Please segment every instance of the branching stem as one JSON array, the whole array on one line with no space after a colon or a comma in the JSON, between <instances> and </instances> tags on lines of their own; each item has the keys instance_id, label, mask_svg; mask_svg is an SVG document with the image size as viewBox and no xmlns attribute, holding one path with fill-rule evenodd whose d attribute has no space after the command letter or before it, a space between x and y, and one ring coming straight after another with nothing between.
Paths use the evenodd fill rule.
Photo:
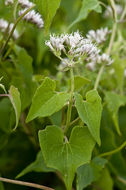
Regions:
<instances>
[{"instance_id":1,"label":"branching stem","mask_svg":"<svg viewBox=\"0 0 126 190\"><path fill-rule=\"evenodd\" d=\"M41 185L36 184L27 182L25 182L17 180L13 180L1 177L0 176L0 181L3 182L14 184L20 185L23 186L32 187L37 189L50 190L54 190L54 189Z\"/></svg>"}]
</instances>

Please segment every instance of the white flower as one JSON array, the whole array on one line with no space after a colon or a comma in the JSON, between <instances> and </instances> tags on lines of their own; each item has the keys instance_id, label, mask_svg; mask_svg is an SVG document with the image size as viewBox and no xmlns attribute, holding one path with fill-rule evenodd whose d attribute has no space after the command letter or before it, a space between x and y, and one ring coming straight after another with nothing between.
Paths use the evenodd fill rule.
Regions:
<instances>
[{"instance_id":1,"label":"white flower","mask_svg":"<svg viewBox=\"0 0 126 190\"><path fill-rule=\"evenodd\" d=\"M79 45L79 46L75 51L76 55L77 53L79 57L79 55L83 55L87 54L88 55L88 59L89 57L93 59L96 55L97 56L100 51L94 44L87 40L83 39Z\"/></svg>"},{"instance_id":2,"label":"white flower","mask_svg":"<svg viewBox=\"0 0 126 190\"><path fill-rule=\"evenodd\" d=\"M124 77L126 77L126 68L124 71Z\"/></svg>"},{"instance_id":3,"label":"white flower","mask_svg":"<svg viewBox=\"0 0 126 190\"><path fill-rule=\"evenodd\" d=\"M8 29L9 34L10 33L14 25L15 24L11 23L9 24L6 20L2 19L0 19L0 29L3 33L4 32ZM16 39L19 37L18 31L15 29L13 33L13 38Z\"/></svg>"},{"instance_id":4,"label":"white flower","mask_svg":"<svg viewBox=\"0 0 126 190\"><path fill-rule=\"evenodd\" d=\"M61 50L65 51L64 44L65 39L64 39L62 35L61 36L57 36L53 34L54 35L50 35L50 40L45 42L45 43L52 51L56 51L54 50L59 51L63 51Z\"/></svg>"},{"instance_id":5,"label":"white flower","mask_svg":"<svg viewBox=\"0 0 126 190\"><path fill-rule=\"evenodd\" d=\"M10 5L14 3L14 0L5 0L5 4L6 6Z\"/></svg>"},{"instance_id":6,"label":"white flower","mask_svg":"<svg viewBox=\"0 0 126 190\"><path fill-rule=\"evenodd\" d=\"M36 25L37 25L38 28L42 28L44 26L44 22L40 14L35 12L36 11L32 10L26 14L23 18L23 19L32 23ZM23 15L24 13L27 9L24 9L19 11L19 16Z\"/></svg>"},{"instance_id":7,"label":"white flower","mask_svg":"<svg viewBox=\"0 0 126 190\"><path fill-rule=\"evenodd\" d=\"M15 29L13 33L13 37L15 40L18 39L19 35L18 31ZM9 26L9 33L10 33L14 25L12 22Z\"/></svg>"},{"instance_id":8,"label":"white flower","mask_svg":"<svg viewBox=\"0 0 126 190\"><path fill-rule=\"evenodd\" d=\"M110 57L110 56L104 53L103 54L98 56L97 59L97 63L99 63L99 64L104 62L105 63L108 65L110 65L114 62L113 61Z\"/></svg>"},{"instance_id":9,"label":"white flower","mask_svg":"<svg viewBox=\"0 0 126 190\"><path fill-rule=\"evenodd\" d=\"M112 8L109 6L107 6L107 8L104 13L104 17L107 18L111 16L112 16ZM116 4L115 8L116 6L116 11L117 15L121 15L122 11L123 11L123 7L121 5L117 4Z\"/></svg>"},{"instance_id":10,"label":"white flower","mask_svg":"<svg viewBox=\"0 0 126 190\"><path fill-rule=\"evenodd\" d=\"M2 32L6 32L4 31L6 30L8 26L8 22L6 20L2 19L0 19L0 29Z\"/></svg>"},{"instance_id":11,"label":"white flower","mask_svg":"<svg viewBox=\"0 0 126 190\"><path fill-rule=\"evenodd\" d=\"M87 64L86 63L86 68L92 71L94 71L96 66L95 62L91 62Z\"/></svg>"},{"instance_id":12,"label":"white flower","mask_svg":"<svg viewBox=\"0 0 126 190\"><path fill-rule=\"evenodd\" d=\"M79 43L82 39L83 38L78 31L76 32L75 32L72 34L67 34L62 37L64 38L67 45L69 45L71 49L75 48Z\"/></svg>"},{"instance_id":13,"label":"white flower","mask_svg":"<svg viewBox=\"0 0 126 190\"><path fill-rule=\"evenodd\" d=\"M34 4L28 0L18 0L18 2L22 8L29 8L33 6Z\"/></svg>"},{"instance_id":14,"label":"white flower","mask_svg":"<svg viewBox=\"0 0 126 190\"><path fill-rule=\"evenodd\" d=\"M86 37L94 42L97 42L95 43L100 44L106 41L107 37L107 36L110 32L107 27L106 28L102 28L95 31L94 30L90 30L86 36Z\"/></svg>"}]
</instances>

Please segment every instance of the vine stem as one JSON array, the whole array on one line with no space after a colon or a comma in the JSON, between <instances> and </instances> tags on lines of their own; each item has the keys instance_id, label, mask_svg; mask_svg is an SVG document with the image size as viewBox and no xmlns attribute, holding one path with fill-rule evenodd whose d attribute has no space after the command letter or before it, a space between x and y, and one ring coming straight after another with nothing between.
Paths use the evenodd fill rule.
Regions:
<instances>
[{"instance_id":1,"label":"vine stem","mask_svg":"<svg viewBox=\"0 0 126 190\"><path fill-rule=\"evenodd\" d=\"M19 2L18 1L15 3L13 15L15 22L16 20L16 15L17 9Z\"/></svg>"},{"instance_id":2,"label":"vine stem","mask_svg":"<svg viewBox=\"0 0 126 190\"><path fill-rule=\"evenodd\" d=\"M13 180L1 177L0 176L0 181L3 182L14 184L20 185L23 186L32 187L37 189L50 190L55 190L53 189L52 188L41 185L36 184L27 182L25 182L17 180Z\"/></svg>"},{"instance_id":3,"label":"vine stem","mask_svg":"<svg viewBox=\"0 0 126 190\"><path fill-rule=\"evenodd\" d=\"M95 90L97 90L101 77L104 70L105 65L101 65L103 66L101 67L97 76L96 81L94 87Z\"/></svg>"},{"instance_id":4,"label":"vine stem","mask_svg":"<svg viewBox=\"0 0 126 190\"><path fill-rule=\"evenodd\" d=\"M112 155L118 152L123 149L126 145L126 140L123 144L114 150L104 153L103 153L98 156L102 157Z\"/></svg>"},{"instance_id":5,"label":"vine stem","mask_svg":"<svg viewBox=\"0 0 126 190\"><path fill-rule=\"evenodd\" d=\"M14 25L10 33L9 34L7 39L5 43L2 47L0 51L0 55L3 53L9 41L12 36L15 29L17 25L25 15L35 7L35 5L33 5L33 6L29 8L16 20Z\"/></svg>"},{"instance_id":6,"label":"vine stem","mask_svg":"<svg viewBox=\"0 0 126 190\"><path fill-rule=\"evenodd\" d=\"M113 45L113 43L116 35L117 25L116 21L113 25L112 33L109 45L107 53L109 56L111 54L111 50ZM96 81L94 87L95 90L97 90L99 84L102 74L104 71L105 65L102 65L97 76Z\"/></svg>"},{"instance_id":7,"label":"vine stem","mask_svg":"<svg viewBox=\"0 0 126 190\"><path fill-rule=\"evenodd\" d=\"M72 108L73 100L74 86L74 77L73 68L70 69L71 81L71 87L70 98L67 112L67 116L66 127L64 133L66 134L70 125L71 117Z\"/></svg>"},{"instance_id":8,"label":"vine stem","mask_svg":"<svg viewBox=\"0 0 126 190\"><path fill-rule=\"evenodd\" d=\"M7 94L0 94L0 97L9 97L11 95Z\"/></svg>"},{"instance_id":9,"label":"vine stem","mask_svg":"<svg viewBox=\"0 0 126 190\"><path fill-rule=\"evenodd\" d=\"M120 22L122 22L125 17L126 13L126 4L124 8L124 9L120 18Z\"/></svg>"}]
</instances>

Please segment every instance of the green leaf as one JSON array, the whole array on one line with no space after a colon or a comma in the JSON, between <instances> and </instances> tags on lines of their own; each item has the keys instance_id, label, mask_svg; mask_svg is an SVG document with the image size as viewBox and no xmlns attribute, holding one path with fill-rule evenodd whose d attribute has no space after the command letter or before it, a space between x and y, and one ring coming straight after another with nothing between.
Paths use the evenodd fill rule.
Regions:
<instances>
[{"instance_id":1,"label":"green leaf","mask_svg":"<svg viewBox=\"0 0 126 190\"><path fill-rule=\"evenodd\" d=\"M87 18L88 14L93 10L99 13L101 13L102 9L101 11L101 7L98 0L83 0L82 2L82 6L80 10L79 14L75 21L73 21L73 22L70 26L70 28L77 23Z\"/></svg>"},{"instance_id":2,"label":"green leaf","mask_svg":"<svg viewBox=\"0 0 126 190\"><path fill-rule=\"evenodd\" d=\"M90 161L93 148L94 148L95 142L89 132L87 127L81 127L77 126L73 128L69 141L67 140L62 131L61 128L54 126L48 126L45 130L39 131L39 137L40 145L45 162L47 166L56 169L61 173L65 183L67 190L71 190L72 184L76 170L78 167L89 162Z\"/></svg>"},{"instance_id":3,"label":"green leaf","mask_svg":"<svg viewBox=\"0 0 126 190\"><path fill-rule=\"evenodd\" d=\"M38 8L44 19L45 32L46 31L47 33L52 22L53 18L54 17L56 13L58 8L59 8L61 0L35 0L35 1L38 6Z\"/></svg>"},{"instance_id":4,"label":"green leaf","mask_svg":"<svg viewBox=\"0 0 126 190\"><path fill-rule=\"evenodd\" d=\"M17 128L20 117L21 109L21 107L20 94L18 90L18 89L13 86L11 86L9 92L9 97L14 109L16 117L16 124L14 129L16 129Z\"/></svg>"},{"instance_id":5,"label":"green leaf","mask_svg":"<svg viewBox=\"0 0 126 190\"><path fill-rule=\"evenodd\" d=\"M0 102L0 129L4 132L8 134L12 132L12 128L14 127L15 123L15 115L13 107L9 99L7 98L3 98Z\"/></svg>"},{"instance_id":6,"label":"green leaf","mask_svg":"<svg viewBox=\"0 0 126 190\"><path fill-rule=\"evenodd\" d=\"M82 166L77 169L77 190L82 190L93 182L99 179L101 175L101 172L107 162L107 160L106 159L95 157L97 158L95 158L90 162L92 163L86 164Z\"/></svg>"},{"instance_id":7,"label":"green leaf","mask_svg":"<svg viewBox=\"0 0 126 190\"><path fill-rule=\"evenodd\" d=\"M81 119L88 127L91 134L94 138L96 142L100 145L101 144L100 135L100 123L101 119L102 109L101 99L96 90L90 90L86 95L86 101L83 101L83 99L81 95L77 93L75 95L75 101L76 101L75 105L77 109L79 115Z\"/></svg>"},{"instance_id":8,"label":"green leaf","mask_svg":"<svg viewBox=\"0 0 126 190\"><path fill-rule=\"evenodd\" d=\"M19 174L18 175L16 178L19 178L25 175L30 172L34 171L35 172L51 172L55 170L50 168L49 168L45 165L43 157L41 150L37 155L36 160L28 166Z\"/></svg>"},{"instance_id":9,"label":"green leaf","mask_svg":"<svg viewBox=\"0 0 126 190\"><path fill-rule=\"evenodd\" d=\"M32 101L32 104L26 121L28 122L32 120L37 117L43 117L50 116L56 112L58 112L62 107L66 105L70 95L68 93L64 92L59 93L54 91L56 87L56 82L48 78L45 78L45 79L38 89L37 89Z\"/></svg>"},{"instance_id":10,"label":"green leaf","mask_svg":"<svg viewBox=\"0 0 126 190\"><path fill-rule=\"evenodd\" d=\"M118 134L121 135L121 132L119 127L118 116L118 111L120 107L125 105L126 103L126 97L121 95L119 95L113 92L105 92L105 101L107 102L107 106L110 113L115 126Z\"/></svg>"},{"instance_id":11,"label":"green leaf","mask_svg":"<svg viewBox=\"0 0 126 190\"><path fill-rule=\"evenodd\" d=\"M111 176L107 168L105 168L102 172L101 178L98 180L94 186L98 187L93 190L95 190L99 189L106 190L113 190L113 181Z\"/></svg>"},{"instance_id":12,"label":"green leaf","mask_svg":"<svg viewBox=\"0 0 126 190\"><path fill-rule=\"evenodd\" d=\"M76 91L80 90L83 86L90 83L91 81L88 79L84 77L80 76L76 76L74 77L74 81L75 91ZM70 85L71 81L69 81L69 86L72 86Z\"/></svg>"}]
</instances>

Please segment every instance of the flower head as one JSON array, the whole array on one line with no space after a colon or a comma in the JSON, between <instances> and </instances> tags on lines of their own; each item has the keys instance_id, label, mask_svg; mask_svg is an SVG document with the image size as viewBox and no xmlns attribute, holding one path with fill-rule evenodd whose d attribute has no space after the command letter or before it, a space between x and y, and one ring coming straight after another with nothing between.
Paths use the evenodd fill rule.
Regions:
<instances>
[{"instance_id":1,"label":"flower head","mask_svg":"<svg viewBox=\"0 0 126 190\"><path fill-rule=\"evenodd\" d=\"M4 31L6 30L8 26L8 22L6 20L2 19L0 19L0 29L2 32L6 32Z\"/></svg>"},{"instance_id":2,"label":"flower head","mask_svg":"<svg viewBox=\"0 0 126 190\"><path fill-rule=\"evenodd\" d=\"M5 4L6 6L11 5L14 3L14 0L5 0Z\"/></svg>"},{"instance_id":3,"label":"flower head","mask_svg":"<svg viewBox=\"0 0 126 190\"><path fill-rule=\"evenodd\" d=\"M110 32L107 27L106 28L102 28L95 31L94 30L90 30L86 36L86 37L94 42L97 42L95 43L100 44L106 41L107 37Z\"/></svg>"},{"instance_id":4,"label":"flower head","mask_svg":"<svg viewBox=\"0 0 126 190\"><path fill-rule=\"evenodd\" d=\"M34 4L28 0L18 0L19 5L23 8L29 8L33 6Z\"/></svg>"},{"instance_id":5,"label":"flower head","mask_svg":"<svg viewBox=\"0 0 126 190\"><path fill-rule=\"evenodd\" d=\"M104 13L104 17L107 18L111 16L112 16L112 8L109 6L107 6L107 8ZM115 6L117 15L121 15L122 11L123 11L123 7L121 5L117 4Z\"/></svg>"},{"instance_id":6,"label":"flower head","mask_svg":"<svg viewBox=\"0 0 126 190\"><path fill-rule=\"evenodd\" d=\"M95 45L91 39L87 38L84 38L78 31L70 34L62 34L57 36L53 34L54 35L50 35L50 40L46 41L45 43L51 50L56 56L62 60L63 66L73 67L75 64L80 63L84 61L87 63L87 68L89 68L92 70L94 70L97 62L98 63L104 62L111 65L112 61L108 55L104 54L100 55L100 49ZM106 34L108 31L106 28L105 30ZM98 33L99 36L99 30L97 33ZM66 57L63 56L65 55ZM102 38L101 40L103 40ZM100 32L101 34L101 31ZM104 37L105 39L105 36Z\"/></svg>"},{"instance_id":7,"label":"flower head","mask_svg":"<svg viewBox=\"0 0 126 190\"><path fill-rule=\"evenodd\" d=\"M108 65L110 65L114 62L113 61L110 57L110 56L104 53L103 54L98 56L97 59L97 63L101 64L102 63L104 62L105 63Z\"/></svg>"},{"instance_id":8,"label":"flower head","mask_svg":"<svg viewBox=\"0 0 126 190\"><path fill-rule=\"evenodd\" d=\"M9 24L6 20L2 19L0 19L0 29L3 33L4 32L8 29L8 33L10 33L14 25L15 24L11 23ZM16 39L19 37L18 31L15 29L13 33L13 38Z\"/></svg>"},{"instance_id":9,"label":"flower head","mask_svg":"<svg viewBox=\"0 0 126 190\"><path fill-rule=\"evenodd\" d=\"M42 28L44 26L44 22L40 14L35 12L36 11L32 10L26 14L23 18L23 19L32 23L36 25L37 25L38 28ZM23 15L24 13L27 9L27 8L24 9L19 11L19 16Z\"/></svg>"}]
</instances>

